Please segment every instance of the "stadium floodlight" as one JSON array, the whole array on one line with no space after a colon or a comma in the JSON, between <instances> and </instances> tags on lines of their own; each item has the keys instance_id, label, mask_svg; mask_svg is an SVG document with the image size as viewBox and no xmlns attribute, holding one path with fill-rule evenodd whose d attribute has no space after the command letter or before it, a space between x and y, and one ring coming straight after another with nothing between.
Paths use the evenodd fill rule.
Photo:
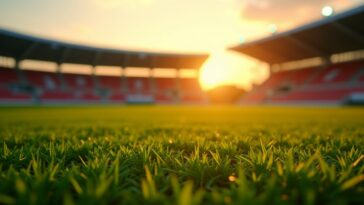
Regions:
<instances>
[{"instance_id":1,"label":"stadium floodlight","mask_svg":"<svg viewBox=\"0 0 364 205\"><path fill-rule=\"evenodd\" d=\"M334 14L334 10L333 7L329 6L324 6L321 11L322 16L327 17L332 16Z\"/></svg>"},{"instance_id":2,"label":"stadium floodlight","mask_svg":"<svg viewBox=\"0 0 364 205\"><path fill-rule=\"evenodd\" d=\"M272 34L273 34L277 33L278 29L277 25L275 24L271 24L269 25L268 26L268 31Z\"/></svg>"},{"instance_id":3,"label":"stadium floodlight","mask_svg":"<svg viewBox=\"0 0 364 205\"><path fill-rule=\"evenodd\" d=\"M240 45L241 44L245 43L245 37L241 35L239 38Z\"/></svg>"}]
</instances>

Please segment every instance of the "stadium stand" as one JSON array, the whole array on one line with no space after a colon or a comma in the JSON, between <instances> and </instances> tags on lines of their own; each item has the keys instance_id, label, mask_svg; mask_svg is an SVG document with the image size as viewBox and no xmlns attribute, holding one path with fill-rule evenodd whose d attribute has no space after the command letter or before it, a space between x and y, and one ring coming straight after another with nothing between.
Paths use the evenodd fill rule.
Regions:
<instances>
[{"instance_id":1,"label":"stadium stand","mask_svg":"<svg viewBox=\"0 0 364 205\"><path fill-rule=\"evenodd\" d=\"M165 104L172 103L177 101L177 95L176 97L177 89L177 80L174 78L168 78L164 77L162 78L155 78L155 93L154 97L156 102L163 104Z\"/></svg>"},{"instance_id":2,"label":"stadium stand","mask_svg":"<svg viewBox=\"0 0 364 205\"><path fill-rule=\"evenodd\" d=\"M345 63L335 64L328 67L322 70L319 74L311 83L316 84L335 83L339 83L346 82L350 81L359 70L363 64L363 62L352 62L350 63Z\"/></svg>"},{"instance_id":3,"label":"stadium stand","mask_svg":"<svg viewBox=\"0 0 364 205\"><path fill-rule=\"evenodd\" d=\"M151 69L155 68L180 69L199 69L209 55L192 54L170 54L128 51L92 47L72 44L35 37L0 29L0 56L14 59L16 67L11 69L0 67L0 104L9 104L13 102L32 103L55 103L59 104L68 103L185 103L204 103L201 99L204 94L198 84L197 78L185 80L181 77L182 87L177 87L177 77L163 78L152 76L143 77L91 75L56 72L49 72L30 70L24 70L18 67L23 60L30 60L52 62L60 68L62 64L101 66L107 66L123 68L146 68ZM194 93L193 97L188 95L182 98L178 98L184 93Z\"/></svg>"},{"instance_id":4,"label":"stadium stand","mask_svg":"<svg viewBox=\"0 0 364 205\"><path fill-rule=\"evenodd\" d=\"M180 79L180 85L179 85L181 90L185 91L184 93L183 91L180 97L180 100L185 103L191 103L202 102L206 102L206 98L202 92L201 89L200 85L197 79L191 78L187 78L183 79Z\"/></svg>"},{"instance_id":5,"label":"stadium stand","mask_svg":"<svg viewBox=\"0 0 364 205\"><path fill-rule=\"evenodd\" d=\"M281 103L288 102L295 103L300 102L311 103L331 103L336 104L344 101L351 93L364 92L364 85L361 81L360 78L356 80L358 73L364 72L364 61L358 61L356 62L342 63L321 68L319 67L285 71L274 73L266 81L244 96L242 100L247 103L270 103L268 102Z\"/></svg>"},{"instance_id":6,"label":"stadium stand","mask_svg":"<svg viewBox=\"0 0 364 205\"><path fill-rule=\"evenodd\" d=\"M312 104L322 103L327 104L343 104L352 99L361 99L364 103L364 37L364 31L362 21L364 17L364 5L348 11L294 29L252 42L245 43L231 48L233 50L265 62L270 65L271 73L270 77L260 85L256 86L239 101L242 103L254 103L295 104L299 103ZM315 58L321 59L321 64L313 66L308 64L306 68L299 66L300 62ZM297 62L297 68L283 69L285 64L291 64ZM345 57L345 60L333 61L334 57ZM279 67L278 71L272 69Z\"/></svg>"}]
</instances>

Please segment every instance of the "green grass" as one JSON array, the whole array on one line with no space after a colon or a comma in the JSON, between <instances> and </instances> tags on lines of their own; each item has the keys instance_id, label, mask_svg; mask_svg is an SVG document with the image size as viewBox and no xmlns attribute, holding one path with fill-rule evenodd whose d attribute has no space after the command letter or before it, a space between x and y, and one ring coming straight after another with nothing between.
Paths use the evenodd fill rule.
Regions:
<instances>
[{"instance_id":1,"label":"green grass","mask_svg":"<svg viewBox=\"0 0 364 205\"><path fill-rule=\"evenodd\" d=\"M278 107L173 107L145 106L103 107L50 107L0 108L0 204L178 204L182 205L193 204L277 204L281 205L290 204L364 204L364 109L356 108L300 108Z\"/></svg>"}]
</instances>

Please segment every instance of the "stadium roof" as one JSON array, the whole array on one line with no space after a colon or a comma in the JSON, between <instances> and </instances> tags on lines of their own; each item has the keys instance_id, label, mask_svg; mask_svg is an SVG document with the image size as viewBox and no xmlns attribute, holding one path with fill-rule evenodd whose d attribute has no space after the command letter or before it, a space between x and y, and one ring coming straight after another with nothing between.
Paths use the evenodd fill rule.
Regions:
<instances>
[{"instance_id":1,"label":"stadium roof","mask_svg":"<svg viewBox=\"0 0 364 205\"><path fill-rule=\"evenodd\" d=\"M359 50L364 49L364 5L363 5L353 9L333 16L327 17L319 21L314 22L286 32L280 33L255 41L241 44L229 49L237 51L270 64L277 64L317 57L327 58L334 54Z\"/></svg>"},{"instance_id":2,"label":"stadium roof","mask_svg":"<svg viewBox=\"0 0 364 205\"><path fill-rule=\"evenodd\" d=\"M60 63L84 64L97 66L98 65L111 66L134 67L163 68L185 68L196 69L200 68L207 58L209 56L204 54L203 55L191 54L192 55L182 54L152 53L150 52L118 50L105 48L100 48L74 44L40 38L22 34L11 31L0 29L0 56L11 57L20 60L26 60L24 59L47 61Z\"/></svg>"}]
</instances>

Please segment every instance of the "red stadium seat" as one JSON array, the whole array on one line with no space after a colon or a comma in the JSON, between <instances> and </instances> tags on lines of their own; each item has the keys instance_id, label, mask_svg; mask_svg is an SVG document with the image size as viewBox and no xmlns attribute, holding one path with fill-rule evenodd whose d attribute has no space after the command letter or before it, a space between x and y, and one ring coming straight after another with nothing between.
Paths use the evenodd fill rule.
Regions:
<instances>
[{"instance_id":1,"label":"red stadium seat","mask_svg":"<svg viewBox=\"0 0 364 205\"><path fill-rule=\"evenodd\" d=\"M316 72L317 72L317 68L306 68L304 69L290 70L273 73L263 84L258 87L263 88L273 89L283 84L299 85L303 85L309 78L311 76Z\"/></svg>"},{"instance_id":2,"label":"red stadium seat","mask_svg":"<svg viewBox=\"0 0 364 205\"><path fill-rule=\"evenodd\" d=\"M119 76L98 76L98 80L99 80L100 87L109 89L111 90L120 91L121 89L122 84L121 83L121 77Z\"/></svg>"},{"instance_id":3,"label":"red stadium seat","mask_svg":"<svg viewBox=\"0 0 364 205\"><path fill-rule=\"evenodd\" d=\"M53 91L46 91L42 93L40 97L41 101L46 102L82 102L95 101L99 101L100 99L100 97L96 95L91 92L86 92L84 93L80 92L64 91L60 90L57 90Z\"/></svg>"},{"instance_id":4,"label":"red stadium seat","mask_svg":"<svg viewBox=\"0 0 364 205\"><path fill-rule=\"evenodd\" d=\"M191 92L201 92L201 88L197 78L181 78L180 81L180 89L184 91Z\"/></svg>"},{"instance_id":5,"label":"red stadium seat","mask_svg":"<svg viewBox=\"0 0 364 205\"><path fill-rule=\"evenodd\" d=\"M364 88L354 83L355 79L361 80L364 76L358 78L357 74L362 73L359 69L363 68L364 62L360 61L361 62L352 62L332 65L326 68L321 69L317 68L312 68L291 70L274 73L262 84L250 92L243 96L241 102L247 103L276 102L281 102L310 101L314 102L321 101L341 102L345 98L354 92L362 92ZM282 85L294 85L282 90ZM312 79L311 82L307 80Z\"/></svg>"},{"instance_id":6,"label":"red stadium seat","mask_svg":"<svg viewBox=\"0 0 364 205\"><path fill-rule=\"evenodd\" d=\"M73 93L64 91L57 90L55 91L47 91L43 92L41 96L40 97L42 101L57 101L59 100L64 101L71 100L75 99L75 97Z\"/></svg>"},{"instance_id":7,"label":"red stadium seat","mask_svg":"<svg viewBox=\"0 0 364 205\"><path fill-rule=\"evenodd\" d=\"M108 99L109 101L114 102L123 102L127 99L126 98L125 94L119 93L114 93L110 95Z\"/></svg>"},{"instance_id":8,"label":"red stadium seat","mask_svg":"<svg viewBox=\"0 0 364 205\"><path fill-rule=\"evenodd\" d=\"M24 72L29 83L38 87L42 88L46 90L52 90L60 88L61 84L59 77L57 73L48 72L32 71L24 71Z\"/></svg>"},{"instance_id":9,"label":"red stadium seat","mask_svg":"<svg viewBox=\"0 0 364 205\"><path fill-rule=\"evenodd\" d=\"M359 79L359 82L364 82L364 73L361 73L363 74L359 77L358 81ZM363 69L364 69L364 68L363 67Z\"/></svg>"},{"instance_id":10,"label":"red stadium seat","mask_svg":"<svg viewBox=\"0 0 364 205\"><path fill-rule=\"evenodd\" d=\"M150 93L150 78L140 77L128 77L127 80L127 89L129 94L143 94Z\"/></svg>"},{"instance_id":11,"label":"red stadium seat","mask_svg":"<svg viewBox=\"0 0 364 205\"><path fill-rule=\"evenodd\" d=\"M292 73L287 71L281 71L283 72L272 73L272 75L264 82L258 87L263 88L272 88L276 87L281 84L283 83L281 82L287 82L288 76Z\"/></svg>"},{"instance_id":12,"label":"red stadium seat","mask_svg":"<svg viewBox=\"0 0 364 205\"><path fill-rule=\"evenodd\" d=\"M206 101L203 95L203 93L192 93L188 94L183 94L180 99L182 103L205 103Z\"/></svg>"},{"instance_id":13,"label":"red stadium seat","mask_svg":"<svg viewBox=\"0 0 364 205\"><path fill-rule=\"evenodd\" d=\"M359 69L362 64L362 63L355 62L353 63L345 63L333 65L326 68L322 70L319 74L311 83L315 84L334 83L341 83L350 81L354 75Z\"/></svg>"},{"instance_id":14,"label":"red stadium seat","mask_svg":"<svg viewBox=\"0 0 364 205\"><path fill-rule=\"evenodd\" d=\"M165 94L161 93L157 93L154 97L155 98L155 102L158 103L171 103L175 102L175 98L172 95L164 93Z\"/></svg>"},{"instance_id":15,"label":"red stadium seat","mask_svg":"<svg viewBox=\"0 0 364 205\"><path fill-rule=\"evenodd\" d=\"M309 78L310 76L314 75L315 72L317 72L317 68L304 68L306 69L292 70L290 73L288 81L293 84L296 85L301 85L305 83Z\"/></svg>"},{"instance_id":16,"label":"red stadium seat","mask_svg":"<svg viewBox=\"0 0 364 205\"><path fill-rule=\"evenodd\" d=\"M180 82L180 87L182 94L180 97L180 101L183 103L205 103L206 101L204 94L200 86L199 82L197 78L181 78L179 82Z\"/></svg>"},{"instance_id":17,"label":"red stadium seat","mask_svg":"<svg viewBox=\"0 0 364 205\"><path fill-rule=\"evenodd\" d=\"M5 85L13 83L17 83L18 81L17 73L16 73L15 69L4 68L0 67L0 85Z\"/></svg>"},{"instance_id":18,"label":"red stadium seat","mask_svg":"<svg viewBox=\"0 0 364 205\"><path fill-rule=\"evenodd\" d=\"M76 94L76 96L79 100L84 101L97 101L101 100L100 96L97 95L92 92L88 92L86 93L82 93Z\"/></svg>"},{"instance_id":19,"label":"red stadium seat","mask_svg":"<svg viewBox=\"0 0 364 205\"><path fill-rule=\"evenodd\" d=\"M266 90L262 90L264 91L253 91L245 94L240 101L242 102L249 103L258 103L263 102L266 98Z\"/></svg>"},{"instance_id":20,"label":"red stadium seat","mask_svg":"<svg viewBox=\"0 0 364 205\"><path fill-rule=\"evenodd\" d=\"M94 83L93 76L89 75L73 74L63 74L65 80L67 85L72 89L81 90L92 90L94 87Z\"/></svg>"},{"instance_id":21,"label":"red stadium seat","mask_svg":"<svg viewBox=\"0 0 364 205\"><path fill-rule=\"evenodd\" d=\"M155 78L156 89L159 91L166 91L175 90L176 88L176 79L174 78Z\"/></svg>"},{"instance_id":22,"label":"red stadium seat","mask_svg":"<svg viewBox=\"0 0 364 205\"><path fill-rule=\"evenodd\" d=\"M364 88L357 87L355 88L350 88L330 89L316 90L314 89L298 91L293 91L285 95L277 96L274 97L270 99L271 101L276 102L282 102L287 101L285 102L294 101L334 101L339 102L343 100L351 94L353 93L360 92L364 92Z\"/></svg>"},{"instance_id":23,"label":"red stadium seat","mask_svg":"<svg viewBox=\"0 0 364 205\"><path fill-rule=\"evenodd\" d=\"M32 96L29 94L21 92L14 92L10 90L2 88L0 88L0 100L3 101L28 101L32 100Z\"/></svg>"}]
</instances>

